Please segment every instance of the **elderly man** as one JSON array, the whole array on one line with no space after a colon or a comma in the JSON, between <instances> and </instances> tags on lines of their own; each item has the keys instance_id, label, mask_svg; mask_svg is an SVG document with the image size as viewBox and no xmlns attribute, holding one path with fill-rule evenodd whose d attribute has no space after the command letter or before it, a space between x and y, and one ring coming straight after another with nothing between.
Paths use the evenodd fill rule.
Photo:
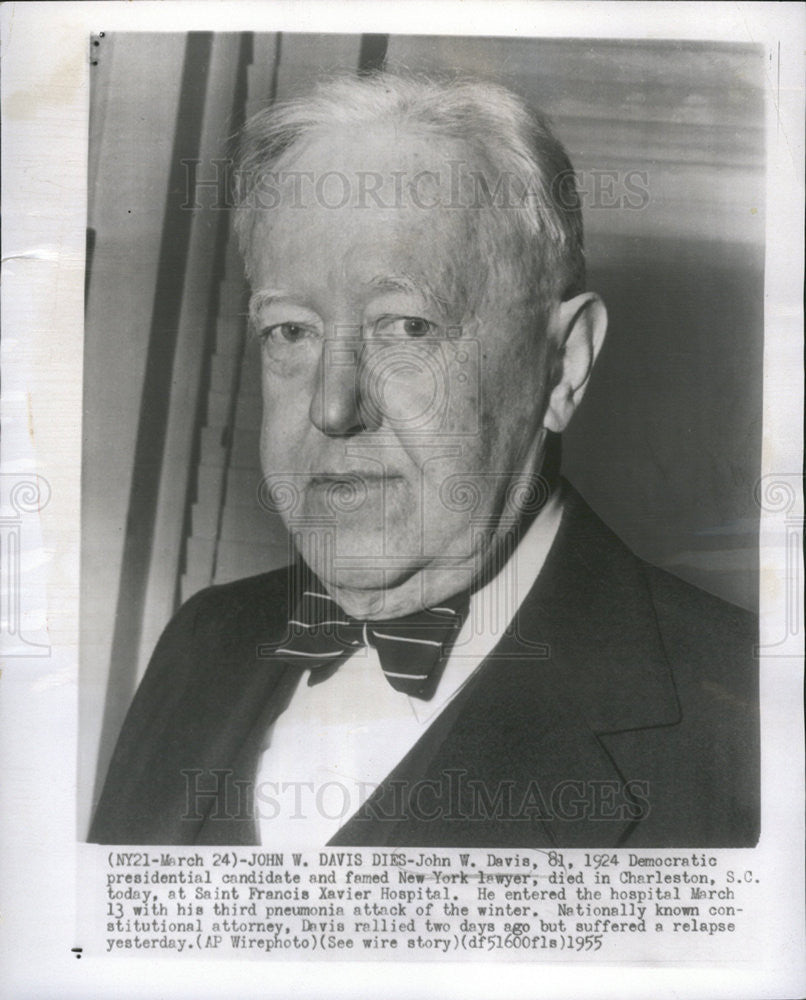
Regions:
<instances>
[{"instance_id":1,"label":"elderly man","mask_svg":"<svg viewBox=\"0 0 806 1000\"><path fill-rule=\"evenodd\" d=\"M757 701L750 616L636 559L559 476L559 438L582 398L607 327L604 304L585 287L580 206L569 161L544 121L508 91L489 84L381 76L324 83L307 98L257 114L243 130L236 221L251 285L250 320L261 346L264 408L261 445L267 499L283 516L300 558L288 569L201 592L183 606L162 637L124 727L90 834L99 842L490 846L750 846L758 837Z\"/></svg>"}]
</instances>

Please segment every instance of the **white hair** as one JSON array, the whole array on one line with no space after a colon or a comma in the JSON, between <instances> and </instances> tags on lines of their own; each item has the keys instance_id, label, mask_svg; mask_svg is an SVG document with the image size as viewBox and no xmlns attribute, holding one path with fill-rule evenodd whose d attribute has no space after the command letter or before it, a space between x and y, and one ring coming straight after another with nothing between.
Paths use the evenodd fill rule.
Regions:
<instances>
[{"instance_id":1,"label":"white hair","mask_svg":"<svg viewBox=\"0 0 806 1000\"><path fill-rule=\"evenodd\" d=\"M527 260L517 261L533 275L544 303L569 296L584 289L584 258L581 207L576 181L568 155L542 115L530 109L517 95L499 85L483 81L379 72L368 76L348 76L321 81L309 95L270 106L247 121L240 134L235 178L236 229L244 258L249 261L255 213L255 193L265 175L277 169L282 158L307 136L343 127L371 129L373 125L387 124L464 141L498 177L506 177L519 194L516 206L489 204L505 221Z\"/></svg>"}]
</instances>

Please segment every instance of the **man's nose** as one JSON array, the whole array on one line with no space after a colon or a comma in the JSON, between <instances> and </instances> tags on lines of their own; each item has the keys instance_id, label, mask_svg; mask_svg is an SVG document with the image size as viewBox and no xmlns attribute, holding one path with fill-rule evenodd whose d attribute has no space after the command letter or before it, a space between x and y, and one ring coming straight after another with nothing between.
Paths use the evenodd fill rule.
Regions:
<instances>
[{"instance_id":1,"label":"man's nose","mask_svg":"<svg viewBox=\"0 0 806 1000\"><path fill-rule=\"evenodd\" d=\"M364 346L359 336L348 339L329 339L325 341L316 377L317 382L310 408L310 418L313 424L326 435L337 437L353 436L363 431L377 429L377 420L371 419L362 388Z\"/></svg>"}]
</instances>

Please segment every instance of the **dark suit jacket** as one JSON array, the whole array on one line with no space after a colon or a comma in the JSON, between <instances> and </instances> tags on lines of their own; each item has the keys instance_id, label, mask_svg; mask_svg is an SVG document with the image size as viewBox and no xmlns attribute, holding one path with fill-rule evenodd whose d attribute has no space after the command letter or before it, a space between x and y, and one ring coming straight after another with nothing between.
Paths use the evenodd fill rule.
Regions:
<instances>
[{"instance_id":1,"label":"dark suit jacket","mask_svg":"<svg viewBox=\"0 0 806 1000\"><path fill-rule=\"evenodd\" d=\"M514 634L507 635L374 795L330 842L342 845L525 847L735 847L755 845L759 832L759 769L756 631L753 617L637 559L597 518L574 491L569 489L562 525L539 579L518 612ZM283 640L289 609L289 572L284 570L205 590L188 601L165 630L125 722L88 839L103 843L170 844L257 844L251 797L261 742L269 724L282 711L301 673L271 655Z\"/></svg>"}]
</instances>

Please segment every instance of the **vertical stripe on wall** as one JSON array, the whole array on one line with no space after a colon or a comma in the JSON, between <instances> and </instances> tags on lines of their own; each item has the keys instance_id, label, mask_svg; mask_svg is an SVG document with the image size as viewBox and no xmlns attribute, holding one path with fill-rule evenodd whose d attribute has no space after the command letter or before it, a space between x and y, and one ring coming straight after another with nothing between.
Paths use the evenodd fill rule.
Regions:
<instances>
[{"instance_id":1,"label":"vertical stripe on wall","mask_svg":"<svg viewBox=\"0 0 806 1000\"><path fill-rule=\"evenodd\" d=\"M108 686L118 696L107 701L100 745L108 744L108 734L117 732L134 688L144 596L150 560L177 333L192 215L181 207L186 201L184 160L197 156L213 33L189 33L186 44L161 243L134 460ZM102 779L105 768L102 761L99 773Z\"/></svg>"}]
</instances>

